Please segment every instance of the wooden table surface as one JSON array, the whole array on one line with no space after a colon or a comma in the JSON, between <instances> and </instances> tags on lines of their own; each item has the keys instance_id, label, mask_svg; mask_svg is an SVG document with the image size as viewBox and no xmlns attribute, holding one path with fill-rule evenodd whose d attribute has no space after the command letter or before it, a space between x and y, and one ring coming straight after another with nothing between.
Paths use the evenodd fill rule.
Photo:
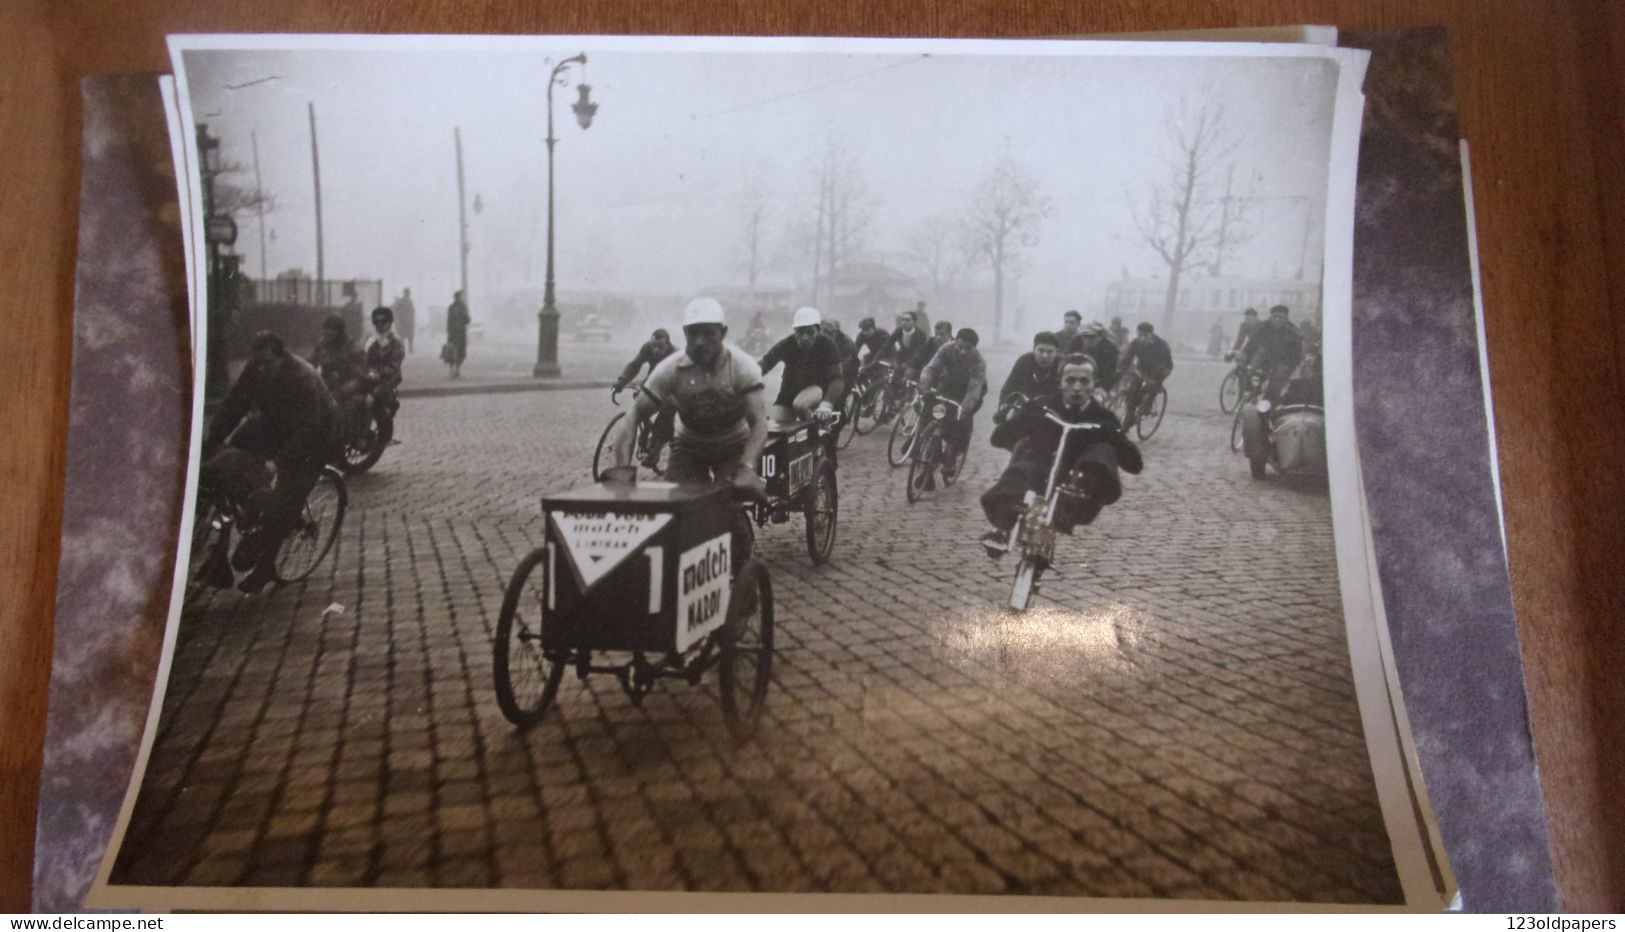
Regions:
<instances>
[{"instance_id":1,"label":"wooden table surface","mask_svg":"<svg viewBox=\"0 0 1625 932\"><path fill-rule=\"evenodd\" d=\"M801 3L599 0L541 4L493 0L450 0L395 4L377 0L8 0L0 5L0 137L7 147L0 179L0 446L0 781L0 913L28 909L36 803L47 694L66 435L79 155L79 78L87 74L169 70L164 35L174 32L400 32L781 34L903 36L1025 36L1310 23L1368 30L1443 23L1450 28L1463 132L1472 146L1483 280L1515 595L1559 888L1570 911L1625 911L1625 557L1624 435L1619 415L1625 396L1625 117L1625 2L1602 0L1208 0L833 0Z\"/></svg>"}]
</instances>

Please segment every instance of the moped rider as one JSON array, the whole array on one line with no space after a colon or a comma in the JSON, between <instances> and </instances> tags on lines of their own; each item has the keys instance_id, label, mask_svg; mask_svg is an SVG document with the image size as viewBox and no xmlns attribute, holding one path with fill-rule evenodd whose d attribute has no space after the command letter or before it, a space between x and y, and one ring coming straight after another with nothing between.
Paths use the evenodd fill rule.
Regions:
<instances>
[{"instance_id":1,"label":"moped rider","mask_svg":"<svg viewBox=\"0 0 1625 932\"><path fill-rule=\"evenodd\" d=\"M1289 309L1282 304L1270 308L1270 319L1258 327L1251 336L1246 353L1246 365L1263 372L1266 380L1263 397L1273 404L1278 402L1304 355L1303 337L1289 319Z\"/></svg>"},{"instance_id":2,"label":"moped rider","mask_svg":"<svg viewBox=\"0 0 1625 932\"><path fill-rule=\"evenodd\" d=\"M822 331L820 311L812 307L801 307L793 314L792 334L776 343L758 363L763 376L783 362L785 369L778 394L768 412L771 419L782 424L815 417L828 417L840 399L845 386L840 355L836 342Z\"/></svg>"},{"instance_id":3,"label":"moped rider","mask_svg":"<svg viewBox=\"0 0 1625 932\"><path fill-rule=\"evenodd\" d=\"M1060 363L1060 392L1031 400L992 432L993 446L1013 451L1012 459L997 481L980 497L984 513L993 529L980 539L989 556L997 558L1007 551L1010 532L1020 514L1027 491L1043 495L1057 455L1064 456L1059 475L1068 477L1085 491L1081 498L1068 500L1057 512L1056 529L1069 534L1075 525L1092 523L1104 506L1117 502L1121 494L1119 468L1138 475L1144 464L1138 449L1124 434L1115 414L1094 399L1095 367L1090 357L1074 353ZM1064 432L1048 417L1051 413L1070 425L1089 425L1070 434L1065 450L1059 449Z\"/></svg>"},{"instance_id":4,"label":"moped rider","mask_svg":"<svg viewBox=\"0 0 1625 932\"><path fill-rule=\"evenodd\" d=\"M668 404L677 411L677 429L673 440L665 478L676 483L726 482L755 497L765 496L765 484L755 469L768 436L761 370L746 352L724 341L727 332L722 305L713 298L703 297L690 301L683 313L684 352L664 358L649 375L634 403L633 417L623 418L612 444L616 473L631 463L637 424Z\"/></svg>"}]
</instances>

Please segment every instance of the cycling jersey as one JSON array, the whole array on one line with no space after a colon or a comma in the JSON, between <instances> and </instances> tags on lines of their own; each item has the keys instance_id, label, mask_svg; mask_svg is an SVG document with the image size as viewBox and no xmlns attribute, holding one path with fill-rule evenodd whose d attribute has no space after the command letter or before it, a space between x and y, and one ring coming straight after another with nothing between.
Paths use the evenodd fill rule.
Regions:
<instances>
[{"instance_id":1,"label":"cycling jersey","mask_svg":"<svg viewBox=\"0 0 1625 932\"><path fill-rule=\"evenodd\" d=\"M713 365L701 368L686 352L671 355L659 363L644 384L644 389L658 405L675 405L678 415L677 444L716 447L743 443L751 433L745 418L746 396L762 388L761 370L750 356L732 344L724 343Z\"/></svg>"}]
</instances>

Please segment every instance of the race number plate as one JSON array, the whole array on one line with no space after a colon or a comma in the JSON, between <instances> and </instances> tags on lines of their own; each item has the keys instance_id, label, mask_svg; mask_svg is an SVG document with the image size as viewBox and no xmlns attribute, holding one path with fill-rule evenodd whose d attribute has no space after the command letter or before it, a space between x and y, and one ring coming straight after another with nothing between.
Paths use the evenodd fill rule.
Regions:
<instances>
[{"instance_id":1,"label":"race number plate","mask_svg":"<svg viewBox=\"0 0 1625 932\"><path fill-rule=\"evenodd\" d=\"M789 464L789 494L794 495L808 485L812 479L813 459L812 453L802 455Z\"/></svg>"}]
</instances>

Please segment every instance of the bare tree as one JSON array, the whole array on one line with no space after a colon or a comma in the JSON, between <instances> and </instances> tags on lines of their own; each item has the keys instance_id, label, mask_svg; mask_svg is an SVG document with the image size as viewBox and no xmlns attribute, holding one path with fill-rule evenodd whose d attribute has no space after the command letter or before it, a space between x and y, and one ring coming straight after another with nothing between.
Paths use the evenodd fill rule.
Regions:
<instances>
[{"instance_id":1,"label":"bare tree","mask_svg":"<svg viewBox=\"0 0 1625 932\"><path fill-rule=\"evenodd\" d=\"M923 281L929 282L933 303L940 302L944 291L952 286L963 272L965 255L954 217L944 212L926 218L908 234L903 247L914 272Z\"/></svg>"},{"instance_id":2,"label":"bare tree","mask_svg":"<svg viewBox=\"0 0 1625 932\"><path fill-rule=\"evenodd\" d=\"M994 281L994 336L1003 335L1005 280L1021 268L1026 258L1026 250L1038 243L1042 222L1054 214L1052 199L1042 193L1036 180L1008 153L1004 153L994 163L972 194L959 226L961 241L966 254L985 262L992 272Z\"/></svg>"},{"instance_id":3,"label":"bare tree","mask_svg":"<svg viewBox=\"0 0 1625 932\"><path fill-rule=\"evenodd\" d=\"M1168 270L1163 320L1164 329L1170 328L1176 310L1182 275L1189 266L1205 261L1222 261L1222 252L1238 242L1241 231L1238 214L1245 199L1217 198L1211 188L1220 170L1225 168L1239 141L1229 127L1224 106L1209 94L1196 102L1182 101L1168 116L1168 129L1172 145L1168 176L1152 184L1148 199L1132 211L1140 238L1157 254Z\"/></svg>"},{"instance_id":4,"label":"bare tree","mask_svg":"<svg viewBox=\"0 0 1625 932\"><path fill-rule=\"evenodd\" d=\"M766 178L759 172L749 178L741 192L738 204L738 212L740 239L736 247L735 267L744 273L749 287L754 291L759 277L767 264L769 254L768 225L775 208Z\"/></svg>"},{"instance_id":5,"label":"bare tree","mask_svg":"<svg viewBox=\"0 0 1625 932\"><path fill-rule=\"evenodd\" d=\"M855 154L844 136L830 135L813 170L813 195L811 209L798 226L797 232L812 259L812 300L833 305L834 286L842 269L863 246L875 204L869 193ZM837 310L832 306L825 309L832 312Z\"/></svg>"}]
</instances>

